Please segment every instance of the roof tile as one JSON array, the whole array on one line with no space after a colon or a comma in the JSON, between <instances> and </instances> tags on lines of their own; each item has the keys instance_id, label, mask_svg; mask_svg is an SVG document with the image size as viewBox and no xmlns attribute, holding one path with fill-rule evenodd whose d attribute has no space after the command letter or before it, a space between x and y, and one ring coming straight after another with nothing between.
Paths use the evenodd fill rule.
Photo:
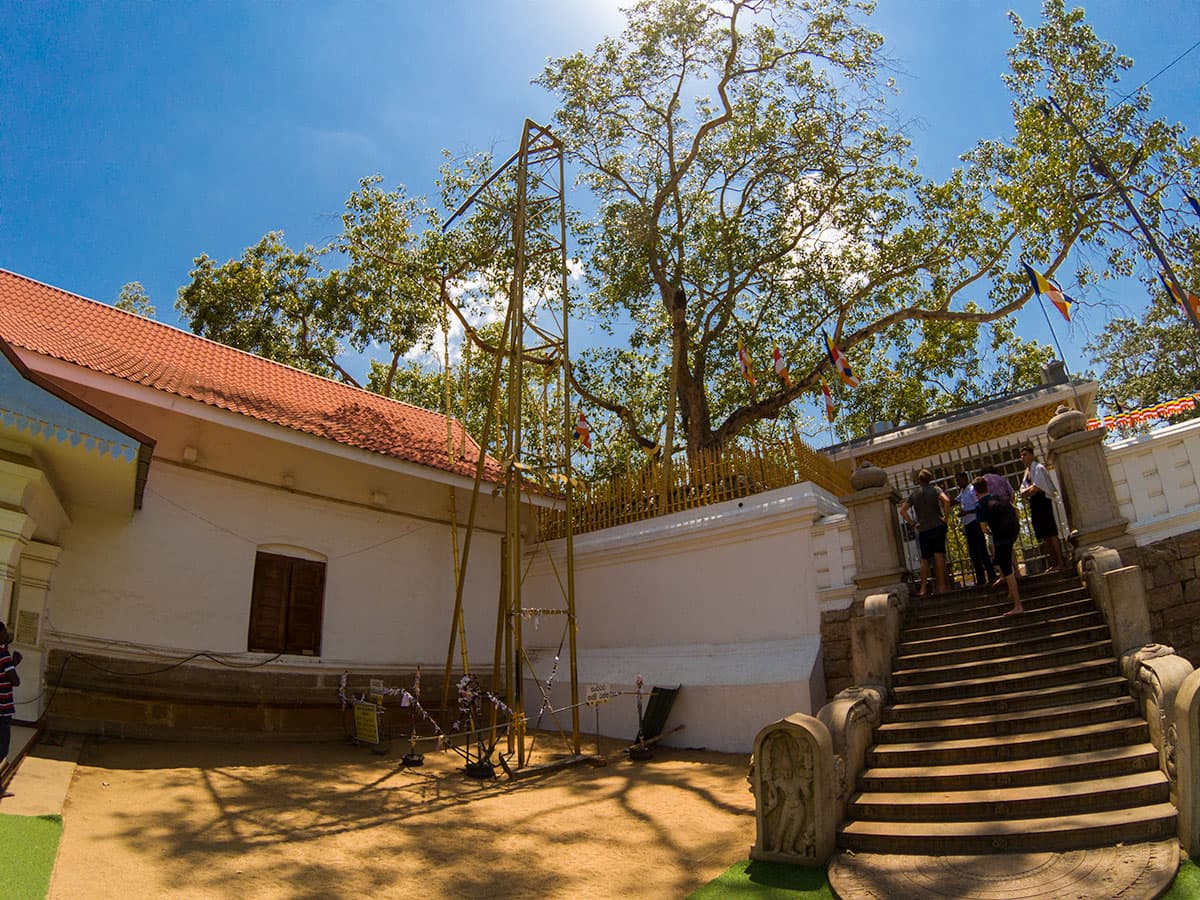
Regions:
<instances>
[{"instance_id":1,"label":"roof tile","mask_svg":"<svg viewBox=\"0 0 1200 900\"><path fill-rule=\"evenodd\" d=\"M237 350L167 325L55 288L0 268L0 336L14 346L158 390L361 449L463 475L473 475L480 447L466 435L466 457L452 462L447 458L447 418L438 413L394 400ZM460 447L463 434L461 424L450 419L455 448ZM487 475L494 479L500 470L490 458Z\"/></svg>"}]
</instances>

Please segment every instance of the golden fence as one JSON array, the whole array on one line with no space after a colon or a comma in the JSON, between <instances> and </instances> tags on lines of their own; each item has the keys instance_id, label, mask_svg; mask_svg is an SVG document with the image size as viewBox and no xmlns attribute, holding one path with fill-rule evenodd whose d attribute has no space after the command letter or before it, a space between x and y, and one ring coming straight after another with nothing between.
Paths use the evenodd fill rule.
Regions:
<instances>
[{"instance_id":1,"label":"golden fence","mask_svg":"<svg viewBox=\"0 0 1200 900\"><path fill-rule=\"evenodd\" d=\"M832 461L797 438L752 447L730 446L714 451L700 451L693 460L676 459L671 466L671 485L664 498L661 463L655 462L642 468L595 483L582 483L574 492L573 533L577 534L616 526L809 481L840 497L850 493L849 476ZM565 511L542 509L539 516L540 533L547 541L565 536Z\"/></svg>"}]
</instances>

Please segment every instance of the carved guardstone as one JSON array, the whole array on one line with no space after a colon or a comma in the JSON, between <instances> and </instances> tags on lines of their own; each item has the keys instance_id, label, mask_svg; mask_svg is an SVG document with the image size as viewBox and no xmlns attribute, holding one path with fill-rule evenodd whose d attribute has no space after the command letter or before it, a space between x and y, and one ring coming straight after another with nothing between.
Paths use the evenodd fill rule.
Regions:
<instances>
[{"instance_id":1,"label":"carved guardstone","mask_svg":"<svg viewBox=\"0 0 1200 900\"><path fill-rule=\"evenodd\" d=\"M750 852L750 859L817 867L825 865L833 852L837 823L834 790L835 777L832 738L826 726L814 717L797 713L763 728L756 737L749 779L756 806L756 841Z\"/></svg>"}]
</instances>

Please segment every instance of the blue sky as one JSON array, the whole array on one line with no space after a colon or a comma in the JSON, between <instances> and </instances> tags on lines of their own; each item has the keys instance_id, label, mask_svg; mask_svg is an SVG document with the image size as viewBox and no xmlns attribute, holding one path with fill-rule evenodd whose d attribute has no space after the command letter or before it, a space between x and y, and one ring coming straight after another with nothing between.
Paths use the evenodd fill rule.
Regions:
<instances>
[{"instance_id":1,"label":"blue sky","mask_svg":"<svg viewBox=\"0 0 1200 900\"><path fill-rule=\"evenodd\" d=\"M618 2L606 0L446 0L442 2L25 2L0 0L0 266L108 303L128 280L143 282L164 321L175 323L173 303L195 256L203 251L224 262L270 230L283 229L291 246L325 243L337 230L342 204L362 176L377 172L417 194L431 193L443 146L457 153L490 148L502 159L514 150L525 116L549 122L553 98L529 83L548 57L590 48L622 25ZM1038 0L881 0L873 22L900 68L897 111L907 121L925 174L942 178L978 138L1006 135L1011 129L1008 99L1000 78L1012 37L1005 12L1012 7L1029 23L1039 18ZM1099 34L1135 60L1127 89L1149 78L1200 38L1200 4L1193 0L1089 0L1087 17ZM1199 131L1200 48L1151 83L1156 112ZM1104 324L1105 311L1092 307L1069 330L1056 324L1072 371L1082 368L1081 345ZM1031 305L1019 314L1022 333L1048 339L1042 313ZM1136 288L1103 298L1135 311L1145 305Z\"/></svg>"}]
</instances>

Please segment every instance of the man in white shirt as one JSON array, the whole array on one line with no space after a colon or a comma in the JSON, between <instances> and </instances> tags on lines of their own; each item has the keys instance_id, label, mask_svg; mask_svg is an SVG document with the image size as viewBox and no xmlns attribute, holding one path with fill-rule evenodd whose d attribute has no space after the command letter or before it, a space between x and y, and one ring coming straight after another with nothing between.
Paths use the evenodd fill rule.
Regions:
<instances>
[{"instance_id":1,"label":"man in white shirt","mask_svg":"<svg viewBox=\"0 0 1200 900\"><path fill-rule=\"evenodd\" d=\"M981 524L977 521L976 510L978 499L968 473L959 471L956 475L956 482L959 492L954 501L958 508L958 514L962 523L969 554L974 570L976 587L987 587L996 579L996 573L994 565L988 553L986 541Z\"/></svg>"},{"instance_id":2,"label":"man in white shirt","mask_svg":"<svg viewBox=\"0 0 1200 900\"><path fill-rule=\"evenodd\" d=\"M1052 500L1056 493L1056 489L1044 465L1037 461L1031 446L1021 448L1020 456L1026 467L1019 492L1029 505L1031 520L1036 538L1045 544L1051 562L1047 572L1061 571L1065 566Z\"/></svg>"}]
</instances>

